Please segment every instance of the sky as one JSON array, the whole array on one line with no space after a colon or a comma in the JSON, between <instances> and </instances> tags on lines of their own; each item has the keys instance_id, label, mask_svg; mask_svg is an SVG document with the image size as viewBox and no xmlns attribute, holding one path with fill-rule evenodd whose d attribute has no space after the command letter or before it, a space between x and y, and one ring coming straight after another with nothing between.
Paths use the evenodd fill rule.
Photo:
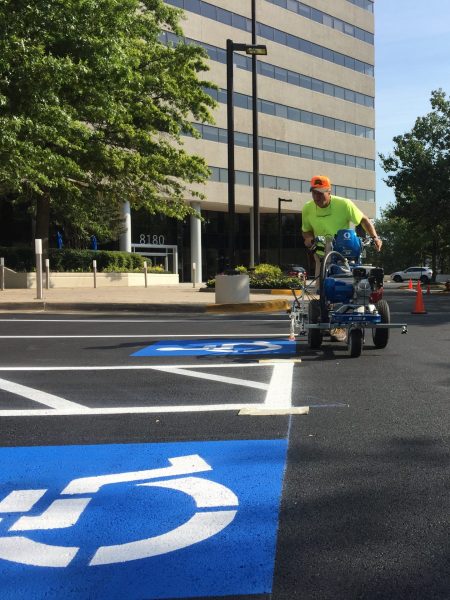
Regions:
<instances>
[{"instance_id":1,"label":"sky","mask_svg":"<svg viewBox=\"0 0 450 600\"><path fill-rule=\"evenodd\" d=\"M431 91L440 88L450 96L450 0L375 0L375 66L376 88L376 144L377 154L391 154L394 148L393 137L407 132L411 130L417 117L431 112ZM377 218L381 217L380 212L389 202L394 202L394 192L381 181L386 175L376 159L377 184L376 188Z\"/></svg>"}]
</instances>

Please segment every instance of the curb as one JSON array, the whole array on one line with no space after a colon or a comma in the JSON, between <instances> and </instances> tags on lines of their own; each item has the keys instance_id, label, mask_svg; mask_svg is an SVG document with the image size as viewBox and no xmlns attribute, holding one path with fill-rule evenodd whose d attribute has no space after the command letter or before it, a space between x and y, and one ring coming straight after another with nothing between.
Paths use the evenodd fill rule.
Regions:
<instances>
[{"instance_id":1,"label":"curb","mask_svg":"<svg viewBox=\"0 0 450 600\"><path fill-rule=\"evenodd\" d=\"M231 313L254 312L265 312L284 311L288 310L290 303L286 300L273 300L269 301L247 303L231 304L211 304L206 306L206 313Z\"/></svg>"},{"instance_id":2,"label":"curb","mask_svg":"<svg viewBox=\"0 0 450 600\"><path fill-rule=\"evenodd\" d=\"M145 313L149 312L156 313L188 313L192 314L215 313L265 312L282 311L287 310L289 304L287 300L273 300L269 301L233 304L172 304L154 303L150 304L136 303L64 303L39 301L35 302L20 302L0 303L0 312L7 311L19 312L24 311L49 312L67 311L80 312L130 312Z\"/></svg>"},{"instance_id":3,"label":"curb","mask_svg":"<svg viewBox=\"0 0 450 600\"><path fill-rule=\"evenodd\" d=\"M250 288L249 291L250 294L256 294L279 295L291 295L292 289L285 289L263 288ZM215 288L208 288L204 287L197 290L202 293L215 293ZM294 291L297 293L301 291L299 288Z\"/></svg>"}]
</instances>

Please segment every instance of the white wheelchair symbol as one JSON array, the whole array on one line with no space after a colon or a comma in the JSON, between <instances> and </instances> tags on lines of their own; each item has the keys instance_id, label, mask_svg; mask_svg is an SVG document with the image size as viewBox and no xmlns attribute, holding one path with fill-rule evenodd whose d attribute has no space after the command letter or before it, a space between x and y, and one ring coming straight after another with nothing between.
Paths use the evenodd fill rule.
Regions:
<instances>
[{"instance_id":1,"label":"white wheelchair symbol","mask_svg":"<svg viewBox=\"0 0 450 600\"><path fill-rule=\"evenodd\" d=\"M275 344L269 341L255 341L253 342L232 342L219 345L211 343L200 346L190 347L174 346L157 348L157 350L161 352L195 350L205 351L215 353L239 354L244 353L257 353L274 351L282 348L280 344ZM243 349L238 347L245 347Z\"/></svg>"},{"instance_id":2,"label":"white wheelchair symbol","mask_svg":"<svg viewBox=\"0 0 450 600\"><path fill-rule=\"evenodd\" d=\"M21 516L8 530L13 532L62 529L74 526L92 499L92 495L99 491L104 485L171 477L176 479L138 483L137 486L151 486L172 489L190 495L194 500L198 509L206 508L217 510L198 511L185 523L167 533L127 543L98 547L88 566L105 565L147 558L175 551L203 541L217 534L232 522L237 512L238 499L230 489L221 484L198 477L176 477L213 470L199 455L168 458L171 467L74 479L60 493L64 496L83 496L78 498L63 498L55 500L40 516ZM23 535L0 536L0 558L21 564L44 567L67 567L81 548L53 545L37 542ZM46 493L46 489L15 490L0 502L0 513L27 512Z\"/></svg>"}]
</instances>

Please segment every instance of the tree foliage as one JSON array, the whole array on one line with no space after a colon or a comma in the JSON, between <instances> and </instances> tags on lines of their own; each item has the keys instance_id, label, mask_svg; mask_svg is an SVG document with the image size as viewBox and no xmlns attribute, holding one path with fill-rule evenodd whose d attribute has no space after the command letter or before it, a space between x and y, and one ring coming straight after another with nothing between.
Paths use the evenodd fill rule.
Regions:
<instances>
[{"instance_id":1,"label":"tree foliage","mask_svg":"<svg viewBox=\"0 0 450 600\"><path fill-rule=\"evenodd\" d=\"M102 235L118 226L118 209L124 200L136 207L182 219L191 209L183 200L191 184L201 183L210 175L203 158L186 153L181 144L181 135L185 130L196 135L189 121L209 122L214 102L204 89L213 85L201 80L201 74L207 70L205 53L201 48L181 43L176 46L167 46L158 40L162 29L182 34L179 24L180 10L168 6L159 0L0 0L0 191L38 209L44 215L49 210L57 223L77 223L80 235ZM190 196L199 195L190 190Z\"/></svg>"},{"instance_id":2,"label":"tree foliage","mask_svg":"<svg viewBox=\"0 0 450 600\"><path fill-rule=\"evenodd\" d=\"M450 103L442 89L431 92L431 103L432 111L425 116L417 118L414 126L410 132L394 137L394 149L392 154L387 156L380 155L382 167L388 176L385 182L394 189L396 202L385 211L386 219L400 219L407 229L410 236L415 236L421 244L421 254L431 257L433 271L448 268L450 259Z\"/></svg>"},{"instance_id":3,"label":"tree foliage","mask_svg":"<svg viewBox=\"0 0 450 600\"><path fill-rule=\"evenodd\" d=\"M427 240L424 237L423 233L414 228L412 224L405 219L400 217L388 217L384 211L381 218L375 221L376 231L383 241L382 253L378 253L372 246L367 249L367 258L369 263L383 267L386 274L412 266L424 264L427 257L425 250Z\"/></svg>"}]
</instances>

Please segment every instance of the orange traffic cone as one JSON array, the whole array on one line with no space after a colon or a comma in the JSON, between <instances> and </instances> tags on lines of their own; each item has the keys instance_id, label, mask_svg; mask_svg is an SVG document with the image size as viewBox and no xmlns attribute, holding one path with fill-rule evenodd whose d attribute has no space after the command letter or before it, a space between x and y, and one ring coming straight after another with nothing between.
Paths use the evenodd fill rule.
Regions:
<instances>
[{"instance_id":1,"label":"orange traffic cone","mask_svg":"<svg viewBox=\"0 0 450 600\"><path fill-rule=\"evenodd\" d=\"M410 278L408 286L408 289L413 289L412 279Z\"/></svg>"},{"instance_id":2,"label":"orange traffic cone","mask_svg":"<svg viewBox=\"0 0 450 600\"><path fill-rule=\"evenodd\" d=\"M429 283L427 286L427 289L426 294L429 295L431 294L430 287Z\"/></svg>"},{"instance_id":3,"label":"orange traffic cone","mask_svg":"<svg viewBox=\"0 0 450 600\"><path fill-rule=\"evenodd\" d=\"M417 288L416 298L414 307L412 311L411 310L411 314L426 314L427 312L424 305L423 299L423 295L421 286L420 281L418 281Z\"/></svg>"}]
</instances>

